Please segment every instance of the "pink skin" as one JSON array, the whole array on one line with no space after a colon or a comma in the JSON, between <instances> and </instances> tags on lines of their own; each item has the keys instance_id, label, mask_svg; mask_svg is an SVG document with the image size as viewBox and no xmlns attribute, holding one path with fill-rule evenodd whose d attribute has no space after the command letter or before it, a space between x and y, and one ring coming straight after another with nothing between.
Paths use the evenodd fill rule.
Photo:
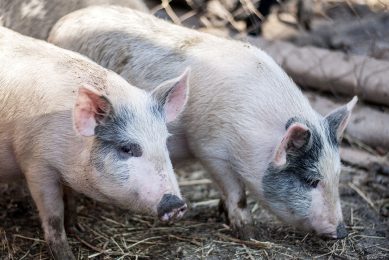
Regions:
<instances>
[{"instance_id":1,"label":"pink skin","mask_svg":"<svg viewBox=\"0 0 389 260\"><path fill-rule=\"evenodd\" d=\"M325 183L319 182L317 188L312 190L312 205L308 222L307 224L306 222L307 228L312 229L317 233L329 237L333 238L337 238L337 232L336 232L338 224L343 221L342 213L339 199L334 203L330 203L326 200L325 191ZM330 207L335 207L334 209Z\"/></svg>"},{"instance_id":2,"label":"pink skin","mask_svg":"<svg viewBox=\"0 0 389 260\"><path fill-rule=\"evenodd\" d=\"M190 71L189 69L186 69L182 75L182 77L180 81L176 84L174 88L169 95L168 98L165 108L167 122L170 122L176 119L177 115L179 115L182 111L185 106L187 99L189 92L188 94L188 89L185 84L189 75Z\"/></svg>"}]
</instances>

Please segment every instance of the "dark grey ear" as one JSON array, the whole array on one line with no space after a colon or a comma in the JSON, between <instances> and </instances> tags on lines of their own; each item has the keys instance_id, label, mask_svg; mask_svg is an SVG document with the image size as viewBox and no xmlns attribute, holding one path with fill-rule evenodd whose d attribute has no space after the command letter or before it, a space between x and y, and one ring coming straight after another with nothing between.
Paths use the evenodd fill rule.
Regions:
<instances>
[{"instance_id":1,"label":"dark grey ear","mask_svg":"<svg viewBox=\"0 0 389 260\"><path fill-rule=\"evenodd\" d=\"M350 102L328 114L325 118L328 124L330 133L331 140L332 140L334 144L339 142L345 130L350 119L352 109L353 109L355 105L358 100L359 99L355 96Z\"/></svg>"}]
</instances>

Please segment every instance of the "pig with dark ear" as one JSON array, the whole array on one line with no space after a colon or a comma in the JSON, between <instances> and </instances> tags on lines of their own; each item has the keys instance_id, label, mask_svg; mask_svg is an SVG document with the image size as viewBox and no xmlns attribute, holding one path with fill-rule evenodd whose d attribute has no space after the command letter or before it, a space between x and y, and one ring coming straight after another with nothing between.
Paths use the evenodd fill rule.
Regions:
<instances>
[{"instance_id":1,"label":"pig with dark ear","mask_svg":"<svg viewBox=\"0 0 389 260\"><path fill-rule=\"evenodd\" d=\"M116 205L134 212L152 215L163 221L172 221L180 219L188 208L181 196L169 157L166 141L169 135L166 124L174 121L184 109L188 95L188 70L176 78L159 84L152 93L148 93L131 85L116 74L73 52L61 49L45 42L26 37L4 28L0 28L0 132L0 182L25 178L29 189L38 209L47 242L55 259L74 259L64 229L64 210L63 191L71 189L97 200Z\"/></svg>"},{"instance_id":2,"label":"pig with dark ear","mask_svg":"<svg viewBox=\"0 0 389 260\"><path fill-rule=\"evenodd\" d=\"M324 117L315 112L306 98L294 83L275 61L264 52L247 43L217 37L175 25L147 14L125 8L105 6L88 8L74 12L63 18L53 27L49 37L50 41L64 48L80 52L104 66L117 72L132 84L148 89L173 76L178 76L182 67L191 66L191 88L188 104L181 118L169 127L174 134L169 140L168 146L172 160L178 160L194 157L200 160L207 169L220 190L232 229L242 238L255 237L254 224L246 202L246 189L285 222L334 238L343 238L346 234L343 221L338 190L340 169L339 140L345 129L356 100Z\"/></svg>"},{"instance_id":3,"label":"pig with dark ear","mask_svg":"<svg viewBox=\"0 0 389 260\"><path fill-rule=\"evenodd\" d=\"M346 105L336 110L320 120L317 125L302 118L291 118L286 125L285 133L275 151L273 161L269 166L264 177L262 186L265 204L274 211L283 220L308 230L314 230L320 234L335 238L343 238L347 236L342 214L338 190L339 177L341 169L339 154L339 143L342 135L350 118L351 111L357 101L356 97Z\"/></svg>"}]
</instances>

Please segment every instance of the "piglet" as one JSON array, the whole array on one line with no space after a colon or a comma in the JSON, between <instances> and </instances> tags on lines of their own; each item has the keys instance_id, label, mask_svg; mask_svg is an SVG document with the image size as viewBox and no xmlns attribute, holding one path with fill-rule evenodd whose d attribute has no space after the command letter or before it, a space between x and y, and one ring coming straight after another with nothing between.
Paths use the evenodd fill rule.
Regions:
<instances>
[{"instance_id":1,"label":"piglet","mask_svg":"<svg viewBox=\"0 0 389 260\"><path fill-rule=\"evenodd\" d=\"M0 26L0 181L5 182L25 178L29 189L38 209L47 242L55 259L74 259L64 229L64 190L69 188L97 200L115 205L134 212L147 214L158 217L163 221L172 221L182 217L187 207L181 196L171 163L166 144L169 135L166 124L175 120L186 104L188 93L188 69L179 77L161 83L150 93L132 86L116 74L73 52L61 49L48 43L23 36Z\"/></svg>"}]
</instances>

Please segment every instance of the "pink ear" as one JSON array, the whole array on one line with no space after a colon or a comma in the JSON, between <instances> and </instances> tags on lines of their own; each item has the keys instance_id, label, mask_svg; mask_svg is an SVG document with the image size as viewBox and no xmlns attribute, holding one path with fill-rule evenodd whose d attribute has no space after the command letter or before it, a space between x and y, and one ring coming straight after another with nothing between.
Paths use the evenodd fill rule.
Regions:
<instances>
[{"instance_id":1,"label":"pink ear","mask_svg":"<svg viewBox=\"0 0 389 260\"><path fill-rule=\"evenodd\" d=\"M292 151L296 151L300 149L309 142L310 138L310 131L308 127L300 123L293 123L287 130L281 142L277 148L274 159L274 164L278 166L282 166L282 165L286 164L286 157L287 153Z\"/></svg>"},{"instance_id":2,"label":"pink ear","mask_svg":"<svg viewBox=\"0 0 389 260\"><path fill-rule=\"evenodd\" d=\"M187 68L182 75L174 79L164 82L153 91L152 94L159 103L163 106L166 117L166 120L168 123L175 120L180 113L184 110L188 97L189 93L188 80L190 72L189 68Z\"/></svg>"},{"instance_id":3,"label":"pink ear","mask_svg":"<svg viewBox=\"0 0 389 260\"><path fill-rule=\"evenodd\" d=\"M184 71L184 72L178 79L178 81L174 86L170 92L165 103L165 110L167 121L168 122L174 121L177 117L183 110L187 101L188 97L188 85L189 69L188 69Z\"/></svg>"},{"instance_id":4,"label":"pink ear","mask_svg":"<svg viewBox=\"0 0 389 260\"><path fill-rule=\"evenodd\" d=\"M95 89L91 87L87 86L83 86L79 88L79 89L74 110L74 125L76 130L80 135L85 136L93 136L95 133L95 128L102 119L109 113L110 109L110 105L108 100L100 93Z\"/></svg>"}]
</instances>

